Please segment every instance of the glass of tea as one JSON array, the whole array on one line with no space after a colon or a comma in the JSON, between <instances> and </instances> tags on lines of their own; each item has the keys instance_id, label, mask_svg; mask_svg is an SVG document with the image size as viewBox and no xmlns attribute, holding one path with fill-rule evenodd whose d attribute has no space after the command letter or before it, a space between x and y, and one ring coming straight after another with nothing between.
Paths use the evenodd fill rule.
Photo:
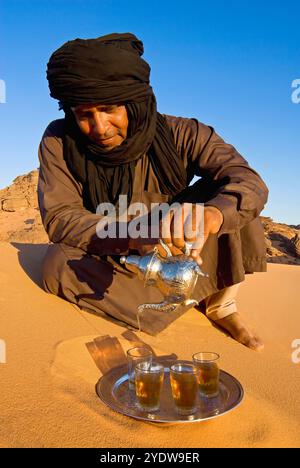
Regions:
<instances>
[{"instance_id":1,"label":"glass of tea","mask_svg":"<svg viewBox=\"0 0 300 468\"><path fill-rule=\"evenodd\" d=\"M149 366L146 362L142 362L137 364L135 368L135 385L136 395L140 409L150 412L159 410L160 404L160 396L164 378L164 366L158 363L153 363Z\"/></svg>"},{"instance_id":2,"label":"glass of tea","mask_svg":"<svg viewBox=\"0 0 300 468\"><path fill-rule=\"evenodd\" d=\"M199 389L200 395L205 397L212 398L218 396L219 392L219 364L220 358L219 354L212 352L198 352L193 355L193 362L195 366L199 369Z\"/></svg>"},{"instance_id":3,"label":"glass of tea","mask_svg":"<svg viewBox=\"0 0 300 468\"><path fill-rule=\"evenodd\" d=\"M179 415L189 415L193 414L197 411L198 395L198 376L199 372L197 367L191 363L183 361L178 361L170 367L170 380L172 392L176 410Z\"/></svg>"},{"instance_id":4,"label":"glass of tea","mask_svg":"<svg viewBox=\"0 0 300 468\"><path fill-rule=\"evenodd\" d=\"M129 349L127 352L128 373L129 381L129 387L134 389L135 385L135 369L137 364L141 363L145 363L149 368L152 362L153 354L150 348L146 346L139 346Z\"/></svg>"}]
</instances>

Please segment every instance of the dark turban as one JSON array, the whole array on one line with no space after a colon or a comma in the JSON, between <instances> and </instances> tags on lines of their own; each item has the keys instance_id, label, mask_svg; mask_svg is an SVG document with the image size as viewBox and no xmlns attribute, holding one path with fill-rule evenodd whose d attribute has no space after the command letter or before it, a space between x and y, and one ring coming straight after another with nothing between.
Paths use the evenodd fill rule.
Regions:
<instances>
[{"instance_id":1,"label":"dark turban","mask_svg":"<svg viewBox=\"0 0 300 468\"><path fill-rule=\"evenodd\" d=\"M48 63L47 74L51 96L59 100L60 106L65 112L65 134L63 142L64 157L70 170L83 186L84 205L88 209L95 212L97 205L103 202L117 203L118 196L125 193L131 201L136 161L146 153L158 180L162 193L174 196L183 190L187 184L187 178L183 163L177 152L172 134L163 115L157 112L156 100L149 82L150 66L140 57L143 53L143 43L130 33L120 34L115 33L94 39L77 39L66 43L52 54ZM120 145L110 150L104 149L89 140L80 130L70 108L78 105L95 104L122 104L126 106L129 122L127 137Z\"/></svg>"}]
</instances>

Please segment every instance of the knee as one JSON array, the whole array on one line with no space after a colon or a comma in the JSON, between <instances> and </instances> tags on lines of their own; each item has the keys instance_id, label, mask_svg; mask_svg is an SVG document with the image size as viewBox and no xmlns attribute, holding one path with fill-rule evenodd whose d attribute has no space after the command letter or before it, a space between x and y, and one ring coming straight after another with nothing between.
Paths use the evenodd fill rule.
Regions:
<instances>
[{"instance_id":1,"label":"knee","mask_svg":"<svg viewBox=\"0 0 300 468\"><path fill-rule=\"evenodd\" d=\"M64 253L59 244L50 244L43 261L42 270L42 281L43 287L46 292L58 295L59 290L60 278L62 269L66 266L66 258Z\"/></svg>"}]
</instances>

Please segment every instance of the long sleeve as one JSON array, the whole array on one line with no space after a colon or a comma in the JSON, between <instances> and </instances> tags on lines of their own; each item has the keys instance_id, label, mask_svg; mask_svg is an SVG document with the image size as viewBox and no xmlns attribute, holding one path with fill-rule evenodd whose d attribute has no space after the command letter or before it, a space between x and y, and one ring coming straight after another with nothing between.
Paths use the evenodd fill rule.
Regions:
<instances>
[{"instance_id":1,"label":"long sleeve","mask_svg":"<svg viewBox=\"0 0 300 468\"><path fill-rule=\"evenodd\" d=\"M58 120L51 123L46 130L42 138L39 148L39 158L40 164L38 188L38 196L39 206L43 223L50 240L55 243L62 242L71 246L80 248L85 251L101 255L116 254L124 252L128 249L128 239L109 239L111 238L100 239L96 233L96 226L103 216L92 213L84 208L82 197L82 187L74 178L68 169L63 156L62 141L60 137L60 127L62 127L62 121Z\"/></svg>"},{"instance_id":2,"label":"long sleeve","mask_svg":"<svg viewBox=\"0 0 300 468\"><path fill-rule=\"evenodd\" d=\"M248 162L244 159L232 145L228 144L216 133L212 127L202 124L198 120L166 116L171 126L177 147L181 154L189 174L199 176L207 181L211 181L217 188L211 199L205 202L205 206L213 206L217 208L223 213L224 219L218 236L236 231L258 217L268 199L268 189L264 182L257 172L249 166Z\"/></svg>"}]
</instances>

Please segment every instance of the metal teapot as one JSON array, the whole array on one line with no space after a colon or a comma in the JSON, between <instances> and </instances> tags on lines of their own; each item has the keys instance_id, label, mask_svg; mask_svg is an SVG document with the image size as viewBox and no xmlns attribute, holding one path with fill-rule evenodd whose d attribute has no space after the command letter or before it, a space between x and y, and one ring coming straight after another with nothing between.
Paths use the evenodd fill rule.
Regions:
<instances>
[{"instance_id":1,"label":"metal teapot","mask_svg":"<svg viewBox=\"0 0 300 468\"><path fill-rule=\"evenodd\" d=\"M198 276L208 277L209 275L202 272L199 266L192 258L188 257L188 249L187 247L184 254L173 256L168 246L160 239L160 243L166 252L167 255L166 259L160 255L156 246L150 253L143 256L134 255L124 256L120 257L120 262L130 271L134 273L144 282L144 286L153 285L157 287L164 296L164 300L159 303L149 303L141 304L138 308L138 312L141 313L148 309L152 309L160 311L170 312L182 306L185 310L198 305L198 301L191 298Z\"/></svg>"}]
</instances>

